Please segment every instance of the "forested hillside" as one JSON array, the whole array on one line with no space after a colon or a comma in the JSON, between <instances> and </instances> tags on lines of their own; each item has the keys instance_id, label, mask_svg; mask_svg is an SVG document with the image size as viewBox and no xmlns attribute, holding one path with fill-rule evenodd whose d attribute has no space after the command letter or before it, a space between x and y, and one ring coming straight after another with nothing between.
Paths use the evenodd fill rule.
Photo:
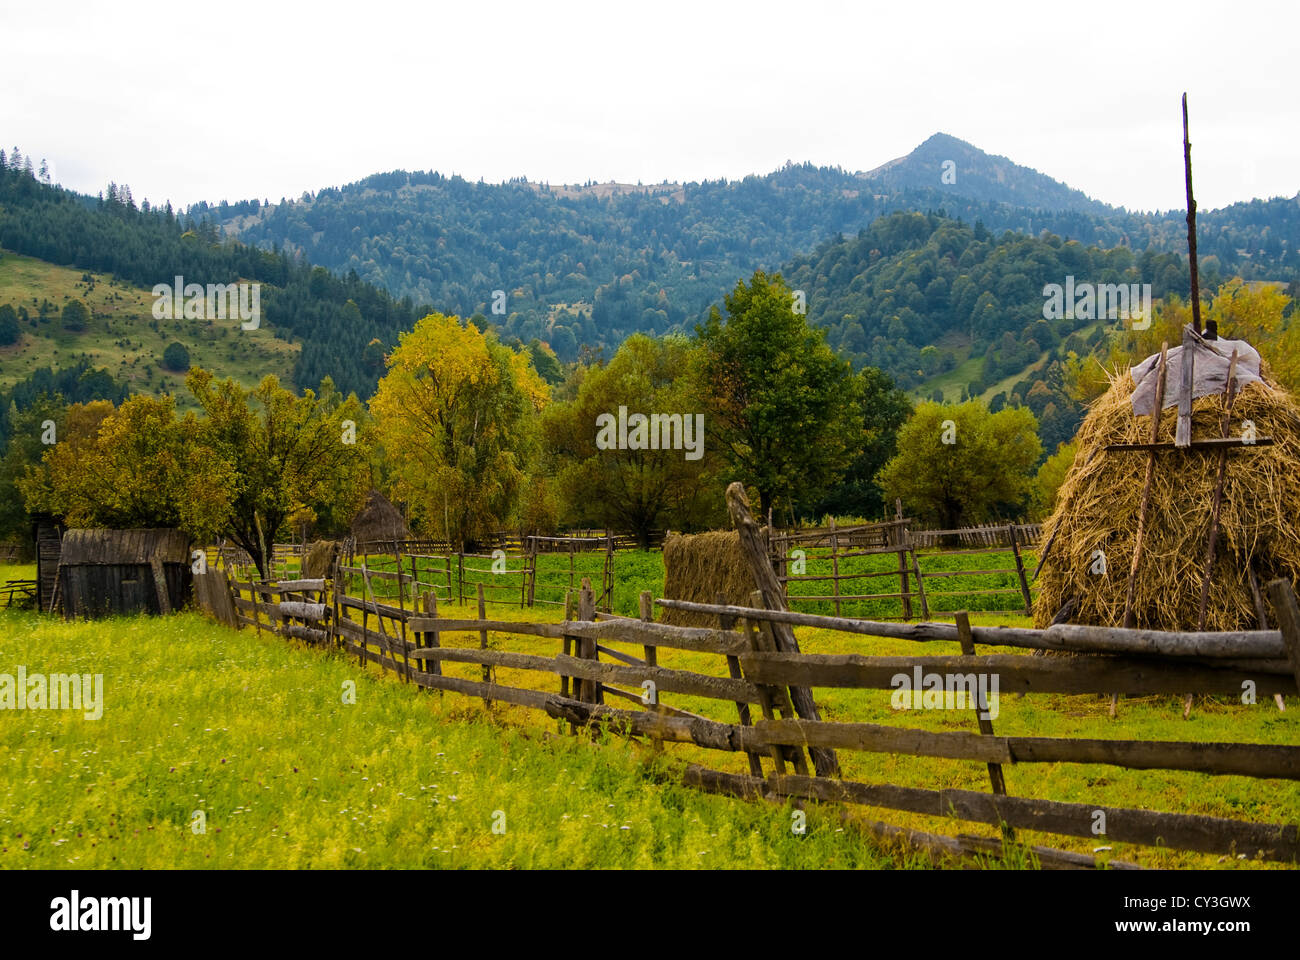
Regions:
<instances>
[{"instance_id":1,"label":"forested hillside","mask_svg":"<svg viewBox=\"0 0 1300 960\"><path fill-rule=\"evenodd\" d=\"M128 190L111 186L106 196L91 199L39 181L21 165L21 158L0 156L0 247L59 265L114 274L117 280L148 289L181 275L187 283L259 282L263 284L261 303L264 321L282 338L302 341L302 349L292 370L265 370L287 376L300 386L315 386L328 375L341 390L368 396L382 371L383 347L429 311L352 276L340 276L273 249L263 250L221 238L214 225L175 214L169 206L154 209L146 201L137 206Z\"/></svg>"},{"instance_id":2,"label":"forested hillside","mask_svg":"<svg viewBox=\"0 0 1300 960\"><path fill-rule=\"evenodd\" d=\"M573 360L582 346L604 347L607 357L629 333L690 329L735 281L755 269L774 270L839 234L852 237L889 212L938 210L999 235L1008 229L1035 237L1048 233L1086 245L1186 255L1183 213L1133 214L1089 199L1050 178L942 135L932 138L907 157L867 174L805 164L742 180L618 187L607 183L560 187L520 180L494 185L431 172L394 171L267 206L259 201L197 206L188 211L257 246L299 251L312 261L453 314L485 314L508 336L548 341L562 360ZM1200 252L1209 271L1252 279L1290 279L1300 273L1300 200L1254 201L1200 214ZM945 159L954 159L955 182L943 182Z\"/></svg>"},{"instance_id":3,"label":"forested hillside","mask_svg":"<svg viewBox=\"0 0 1300 960\"><path fill-rule=\"evenodd\" d=\"M936 345L944 339L985 360L971 381L970 392L976 394L999 378L1018 371L1095 318L1045 320L1043 287L1072 275L1080 282L1115 284L1151 283L1154 298L1188 288L1186 258L1148 250L1137 255L1126 246L1103 250L1051 235L1035 238L1009 231L995 237L980 221L972 226L939 214L898 213L877 220L855 238L830 241L785 267L784 276L792 288L805 290L810 320L827 329L829 342L858 366L876 366L891 374L902 388L912 388L959 362L954 347ZM1218 283L1214 266L1203 269L1204 283Z\"/></svg>"}]
</instances>

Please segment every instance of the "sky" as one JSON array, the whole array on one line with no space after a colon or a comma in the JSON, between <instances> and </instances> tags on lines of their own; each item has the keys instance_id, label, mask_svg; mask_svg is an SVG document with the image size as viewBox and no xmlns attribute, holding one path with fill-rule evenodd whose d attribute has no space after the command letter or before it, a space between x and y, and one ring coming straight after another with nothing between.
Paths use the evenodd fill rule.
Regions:
<instances>
[{"instance_id":1,"label":"sky","mask_svg":"<svg viewBox=\"0 0 1300 960\"><path fill-rule=\"evenodd\" d=\"M58 183L93 195L112 181L129 184L135 199L184 206L193 202L291 197L393 169L433 170L494 182L521 176L550 183L695 181L770 172L790 160L866 171L907 152L939 130L1051 176L1103 201L1137 211L1184 207L1179 95L1189 95L1196 197L1200 209L1300 192L1300 112L1294 58L1300 3L955 3L710 2L388 2L85 2L0 0L0 36L5 37L0 112L0 146L49 160Z\"/></svg>"}]
</instances>

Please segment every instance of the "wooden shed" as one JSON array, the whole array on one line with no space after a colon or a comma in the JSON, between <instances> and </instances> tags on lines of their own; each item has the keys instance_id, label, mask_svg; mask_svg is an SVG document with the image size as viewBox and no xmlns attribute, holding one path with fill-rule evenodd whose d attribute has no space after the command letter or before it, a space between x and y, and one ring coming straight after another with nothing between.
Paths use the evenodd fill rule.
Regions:
<instances>
[{"instance_id":1,"label":"wooden shed","mask_svg":"<svg viewBox=\"0 0 1300 960\"><path fill-rule=\"evenodd\" d=\"M73 529L64 533L58 571L58 599L65 617L98 618L115 614L150 613L169 613L184 606L191 594L192 578L189 537L176 529Z\"/></svg>"}]
</instances>

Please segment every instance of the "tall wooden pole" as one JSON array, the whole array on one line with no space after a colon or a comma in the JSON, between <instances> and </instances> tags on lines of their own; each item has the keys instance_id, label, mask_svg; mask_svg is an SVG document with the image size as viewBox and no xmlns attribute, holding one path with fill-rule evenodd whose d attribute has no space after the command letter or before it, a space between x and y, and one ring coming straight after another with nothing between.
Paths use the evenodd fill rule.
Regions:
<instances>
[{"instance_id":1,"label":"tall wooden pole","mask_svg":"<svg viewBox=\"0 0 1300 960\"><path fill-rule=\"evenodd\" d=\"M1136 627L1136 614L1134 607L1136 580L1142 557L1152 488L1156 463L1157 451L1153 450L1149 454L1139 513L1134 552L1128 577L1122 626L1127 629ZM1150 437L1152 445L1157 442L1166 384L1168 343L1162 344L1158 369L1154 372L1157 378Z\"/></svg>"},{"instance_id":2,"label":"tall wooden pole","mask_svg":"<svg viewBox=\"0 0 1300 960\"><path fill-rule=\"evenodd\" d=\"M726 498L731 520L739 535L740 547L763 598L765 609L783 611L787 610L780 583L768 558L768 551L750 511L750 506L742 483L734 482L727 487ZM794 710L801 719L817 721L821 719L810 689L806 687L791 687L789 691ZM840 773L837 757L833 749L821 747L809 748L818 777L838 777ZM787 624L774 622L770 625L777 652L799 653L800 649L792 628Z\"/></svg>"},{"instance_id":3,"label":"tall wooden pole","mask_svg":"<svg viewBox=\"0 0 1300 960\"><path fill-rule=\"evenodd\" d=\"M1182 112L1184 141L1185 181L1186 185L1188 240L1190 274L1191 300L1195 330L1199 335L1203 330L1201 319L1195 221L1196 205L1193 194L1191 156L1191 147L1189 139L1187 97L1185 91L1182 96Z\"/></svg>"}]
</instances>

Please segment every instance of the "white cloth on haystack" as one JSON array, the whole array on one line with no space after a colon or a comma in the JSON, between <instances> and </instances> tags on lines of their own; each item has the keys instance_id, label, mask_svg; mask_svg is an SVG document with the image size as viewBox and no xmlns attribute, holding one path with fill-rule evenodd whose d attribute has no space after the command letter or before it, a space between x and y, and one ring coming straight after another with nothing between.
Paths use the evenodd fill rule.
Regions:
<instances>
[{"instance_id":1,"label":"white cloth on haystack","mask_svg":"<svg viewBox=\"0 0 1300 960\"><path fill-rule=\"evenodd\" d=\"M1223 394L1226 385L1231 354L1235 348L1238 357L1234 375L1238 394L1248 383L1262 383L1259 353L1244 340L1221 340L1211 341L1223 353L1221 357L1202 343L1193 341L1193 399L1213 394ZM1150 376L1158 367L1160 356L1156 353L1132 369L1135 388L1130 399L1134 416L1146 416L1153 412L1158 376ZM1163 409L1178 405L1181 380L1181 363L1184 346L1168 349L1166 382Z\"/></svg>"}]
</instances>

